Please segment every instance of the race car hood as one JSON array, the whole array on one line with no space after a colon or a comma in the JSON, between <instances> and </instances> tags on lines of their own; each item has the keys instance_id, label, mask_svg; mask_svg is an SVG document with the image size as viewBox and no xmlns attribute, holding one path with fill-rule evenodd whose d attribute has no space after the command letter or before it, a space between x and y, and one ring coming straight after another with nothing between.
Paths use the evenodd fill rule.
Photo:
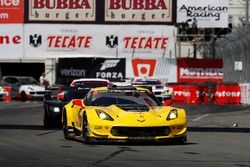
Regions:
<instances>
[{"instance_id":1,"label":"race car hood","mask_svg":"<svg viewBox=\"0 0 250 167\"><path fill-rule=\"evenodd\" d=\"M20 88L20 90L24 90L35 91L45 91L45 87L38 85L22 85Z\"/></svg>"},{"instance_id":2,"label":"race car hood","mask_svg":"<svg viewBox=\"0 0 250 167\"><path fill-rule=\"evenodd\" d=\"M141 125L146 126L153 126L151 125L158 126L162 126L166 124L166 120L168 116L170 111L177 108L166 106L160 106L148 108L150 109L146 111L138 110L125 110L115 105L111 105L113 106L105 107L99 107L97 108L103 111L104 111L110 115L114 120L115 124L120 125L139 126ZM182 109L178 109L178 112L180 112L179 117L182 118L186 118L185 111Z\"/></svg>"}]
</instances>

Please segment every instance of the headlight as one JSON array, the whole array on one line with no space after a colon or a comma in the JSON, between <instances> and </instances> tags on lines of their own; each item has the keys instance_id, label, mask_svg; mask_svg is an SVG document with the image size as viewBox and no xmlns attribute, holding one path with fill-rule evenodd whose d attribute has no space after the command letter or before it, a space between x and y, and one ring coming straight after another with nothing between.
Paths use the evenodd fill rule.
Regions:
<instances>
[{"instance_id":1,"label":"headlight","mask_svg":"<svg viewBox=\"0 0 250 167\"><path fill-rule=\"evenodd\" d=\"M55 112L60 112L60 108L59 107L49 106L49 110Z\"/></svg>"},{"instance_id":2,"label":"headlight","mask_svg":"<svg viewBox=\"0 0 250 167\"><path fill-rule=\"evenodd\" d=\"M99 118L103 120L115 121L114 120L109 114L108 115L105 111L99 110L97 109L96 112Z\"/></svg>"},{"instance_id":3,"label":"headlight","mask_svg":"<svg viewBox=\"0 0 250 167\"><path fill-rule=\"evenodd\" d=\"M174 109L170 111L168 115L167 120L173 120L177 118L178 118L178 113L176 109Z\"/></svg>"}]
</instances>

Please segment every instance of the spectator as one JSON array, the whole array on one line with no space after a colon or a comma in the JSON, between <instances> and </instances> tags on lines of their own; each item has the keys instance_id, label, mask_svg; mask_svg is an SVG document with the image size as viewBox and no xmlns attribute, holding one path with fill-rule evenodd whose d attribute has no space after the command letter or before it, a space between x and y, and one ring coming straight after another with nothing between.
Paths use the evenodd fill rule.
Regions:
<instances>
[{"instance_id":1,"label":"spectator","mask_svg":"<svg viewBox=\"0 0 250 167\"><path fill-rule=\"evenodd\" d=\"M44 85L45 87L49 86L49 82L48 81L45 77L45 73L43 72L40 77L39 79L40 85Z\"/></svg>"}]
</instances>

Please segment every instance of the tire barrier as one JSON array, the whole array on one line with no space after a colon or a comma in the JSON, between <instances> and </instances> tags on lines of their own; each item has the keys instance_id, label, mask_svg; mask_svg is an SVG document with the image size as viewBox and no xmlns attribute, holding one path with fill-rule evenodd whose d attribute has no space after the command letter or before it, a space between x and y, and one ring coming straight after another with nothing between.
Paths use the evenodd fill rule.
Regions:
<instances>
[{"instance_id":1,"label":"tire barrier","mask_svg":"<svg viewBox=\"0 0 250 167\"><path fill-rule=\"evenodd\" d=\"M241 91L239 84L233 83L209 83L197 84L177 83L172 83L167 85L172 88L173 88L174 92L173 101L174 104L240 104L241 100Z\"/></svg>"}]
</instances>

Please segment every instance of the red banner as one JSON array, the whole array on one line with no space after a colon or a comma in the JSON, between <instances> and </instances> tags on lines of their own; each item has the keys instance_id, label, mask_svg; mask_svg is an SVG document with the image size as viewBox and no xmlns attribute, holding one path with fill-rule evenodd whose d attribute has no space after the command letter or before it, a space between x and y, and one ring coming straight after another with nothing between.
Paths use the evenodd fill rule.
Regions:
<instances>
[{"instance_id":1,"label":"red banner","mask_svg":"<svg viewBox=\"0 0 250 167\"><path fill-rule=\"evenodd\" d=\"M0 24L9 23L23 23L24 21L24 0L6 0L4 1L0 1L1 2L0 7Z\"/></svg>"},{"instance_id":2,"label":"red banner","mask_svg":"<svg viewBox=\"0 0 250 167\"><path fill-rule=\"evenodd\" d=\"M193 83L212 82L222 82L223 80L223 60L221 59L197 59L184 58L180 59L177 59L177 67L178 65L177 72L177 81L180 82Z\"/></svg>"},{"instance_id":3,"label":"red banner","mask_svg":"<svg viewBox=\"0 0 250 167\"><path fill-rule=\"evenodd\" d=\"M214 103L217 104L240 104L241 99L241 95L240 86L236 84L237 85L217 85L215 89L215 96Z\"/></svg>"}]
</instances>

